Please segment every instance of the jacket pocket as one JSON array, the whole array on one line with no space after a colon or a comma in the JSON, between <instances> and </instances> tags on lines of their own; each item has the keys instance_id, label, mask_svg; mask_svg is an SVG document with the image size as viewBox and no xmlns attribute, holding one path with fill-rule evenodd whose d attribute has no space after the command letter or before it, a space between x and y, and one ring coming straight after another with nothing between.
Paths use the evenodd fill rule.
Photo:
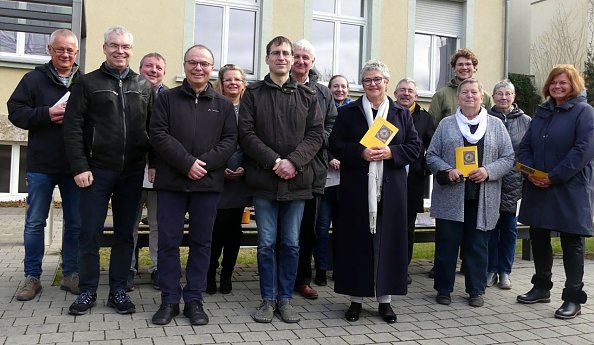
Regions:
<instances>
[{"instance_id":1,"label":"jacket pocket","mask_svg":"<svg viewBox=\"0 0 594 345\"><path fill-rule=\"evenodd\" d=\"M303 190L312 189L312 186L314 178L314 173L311 164L307 164L293 179L289 180L289 184L288 187L289 191L296 191Z\"/></svg>"}]
</instances>

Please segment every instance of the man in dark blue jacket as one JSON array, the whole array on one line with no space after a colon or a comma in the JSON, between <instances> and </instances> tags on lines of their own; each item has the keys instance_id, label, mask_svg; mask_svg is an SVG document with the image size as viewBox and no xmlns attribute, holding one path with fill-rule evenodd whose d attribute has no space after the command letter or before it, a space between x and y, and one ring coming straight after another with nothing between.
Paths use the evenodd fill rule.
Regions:
<instances>
[{"instance_id":1,"label":"man in dark blue jacket","mask_svg":"<svg viewBox=\"0 0 594 345\"><path fill-rule=\"evenodd\" d=\"M78 67L75 62L78 51L78 41L74 33L66 29L59 29L51 34L48 49L51 61L26 74L16 88L8 101L9 119L14 125L28 131L27 168L28 207L25 221L24 238L25 253L24 268L26 279L22 287L17 291L16 298L20 301L32 300L42 289L40 281L44 251L44 228L52 200L53 190L58 185L62 201L64 221L62 244L62 267L64 275L60 288L78 295L78 266L77 262L78 236L80 228L79 193L71 175L64 147L63 130L62 122L67 101L68 88L79 76Z\"/></svg>"},{"instance_id":2,"label":"man in dark blue jacket","mask_svg":"<svg viewBox=\"0 0 594 345\"><path fill-rule=\"evenodd\" d=\"M161 289L161 306L151 319L154 324L167 325L179 312L179 302L183 294L185 304L183 312L192 325L205 325L210 320L204 311L202 294L206 289L206 276L210 260L210 248L219 195L224 188L224 172L228 158L235 152L237 144L237 126L233 104L223 96L217 93L209 82L214 60L212 52L204 45L195 45L187 50L184 56L185 78L182 85L160 94L150 124L151 143L157 155L154 187L158 192L157 221L159 228L158 258L159 272L159 285ZM189 212L189 252L186 270L186 284L182 290L180 286L181 270L179 249L183 236L185 212Z\"/></svg>"},{"instance_id":3,"label":"man in dark blue jacket","mask_svg":"<svg viewBox=\"0 0 594 345\"><path fill-rule=\"evenodd\" d=\"M153 102L154 94L150 83L129 68L129 60L132 55L133 35L122 26L114 26L105 31L103 49L106 59L99 69L86 75L73 87L64 118L64 135L66 151L76 184L81 188L80 208L82 219L82 225L79 239L80 295L69 308L69 313L73 315L85 314L96 302L99 279L99 241L102 235L110 198L113 212L114 238L110 258L109 277L110 293L106 304L121 314L135 313L135 306L125 291L127 278L134 246L133 233L142 186L146 156L150 146L148 139L147 126Z\"/></svg>"}]
</instances>

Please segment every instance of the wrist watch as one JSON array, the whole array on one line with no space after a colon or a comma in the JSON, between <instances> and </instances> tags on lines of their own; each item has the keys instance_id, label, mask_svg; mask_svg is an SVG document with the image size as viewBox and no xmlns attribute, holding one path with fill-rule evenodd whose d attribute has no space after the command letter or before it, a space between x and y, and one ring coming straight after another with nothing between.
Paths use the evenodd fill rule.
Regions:
<instances>
[{"instance_id":1,"label":"wrist watch","mask_svg":"<svg viewBox=\"0 0 594 345\"><path fill-rule=\"evenodd\" d=\"M275 165L279 163L280 163L281 159L279 156L277 159L276 157L275 164Z\"/></svg>"}]
</instances>

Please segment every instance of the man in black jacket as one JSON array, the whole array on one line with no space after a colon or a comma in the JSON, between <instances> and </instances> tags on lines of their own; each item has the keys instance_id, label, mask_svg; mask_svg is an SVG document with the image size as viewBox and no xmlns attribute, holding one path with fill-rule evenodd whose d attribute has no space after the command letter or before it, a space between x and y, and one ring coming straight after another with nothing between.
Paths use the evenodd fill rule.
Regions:
<instances>
[{"instance_id":1,"label":"man in black jacket","mask_svg":"<svg viewBox=\"0 0 594 345\"><path fill-rule=\"evenodd\" d=\"M183 294L185 316L189 318L192 325L206 325L209 320L203 308L202 294L206 289L206 274L209 266L212 231L217 211L217 203L224 186L224 172L228 158L235 152L237 144L237 127L233 104L223 96L217 93L208 81L213 67L214 57L210 49L202 45L195 45L187 50L184 56L185 78L182 85L164 92L159 96L150 125L151 142L157 154L154 187L158 192L157 220L159 227L158 261L159 265L159 283L161 290L161 306L151 319L154 324L167 325L179 312L179 302ZM183 236L184 214L189 212L189 252L186 270L186 284L182 290L180 286L181 270L179 249Z\"/></svg>"},{"instance_id":2,"label":"man in black jacket","mask_svg":"<svg viewBox=\"0 0 594 345\"><path fill-rule=\"evenodd\" d=\"M300 320L291 303L299 255L299 232L305 201L312 198L313 169L310 163L323 144L323 117L318 106L315 91L297 82L290 74L293 58L293 48L289 39L279 35L267 44L266 59L270 72L264 80L248 85L242 99L239 113L238 126L240 144L246 155L245 165L247 186L252 195L258 229L258 270L260 278L260 290L263 302L252 316L256 322L271 322L276 310L284 322L294 323ZM277 250L277 233L280 242Z\"/></svg>"},{"instance_id":3,"label":"man in black jacket","mask_svg":"<svg viewBox=\"0 0 594 345\"><path fill-rule=\"evenodd\" d=\"M327 150L329 137L337 115L337 110L330 90L324 85L318 83L318 75L313 66L315 59L315 49L309 41L302 39L293 44L294 52L294 63L291 69L291 74L298 82L307 86L316 92L319 107L324 118L324 127L323 144L311 163L314 172L313 193L313 198L306 201L300 228L299 247L299 261L295 285L295 290L304 297L308 299L315 299L319 297L317 291L311 287L312 274L311 261L316 244L316 227L317 215L326 180L328 167L328 155ZM316 282L324 284L326 273L326 267L316 270ZM316 258L316 266L318 269L318 263Z\"/></svg>"},{"instance_id":4,"label":"man in black jacket","mask_svg":"<svg viewBox=\"0 0 594 345\"><path fill-rule=\"evenodd\" d=\"M64 118L65 148L76 183L81 189L80 209L82 218L82 225L79 239L80 295L69 308L69 313L75 315L85 314L96 302L99 279L99 241L102 235L109 202L111 198L114 227L114 239L110 257L109 280L110 289L107 306L115 308L119 314L135 313L135 306L125 291L127 278L133 250L133 233L141 192L146 156L150 146L147 131L147 123L150 117L154 94L150 83L129 68L129 60L132 55L133 35L122 26L114 26L105 31L103 49L106 59L99 69L86 75L73 87Z\"/></svg>"},{"instance_id":5,"label":"man in black jacket","mask_svg":"<svg viewBox=\"0 0 594 345\"><path fill-rule=\"evenodd\" d=\"M64 222L61 254L64 277L60 288L78 295L78 237L80 229L79 192L73 180L65 153L62 122L67 101L68 88L80 75L75 60L79 51L77 38L71 30L61 29L51 33L48 48L51 61L26 74L16 88L7 103L10 121L16 126L28 131L27 168L28 207L25 221L24 238L25 253L24 268L26 280L15 296L18 301L27 301L33 299L42 288L39 278L42 272L42 261L44 253L44 229L52 199L53 189L58 185L62 199Z\"/></svg>"}]
</instances>

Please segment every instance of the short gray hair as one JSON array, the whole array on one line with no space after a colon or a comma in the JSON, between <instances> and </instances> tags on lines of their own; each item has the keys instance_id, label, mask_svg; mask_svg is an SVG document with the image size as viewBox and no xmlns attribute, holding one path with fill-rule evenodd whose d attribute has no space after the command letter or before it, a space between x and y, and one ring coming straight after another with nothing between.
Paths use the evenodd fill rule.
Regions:
<instances>
[{"instance_id":1,"label":"short gray hair","mask_svg":"<svg viewBox=\"0 0 594 345\"><path fill-rule=\"evenodd\" d=\"M398 89L401 83L412 83L415 87L416 90L417 85L414 79L406 77L402 79L396 84L396 90Z\"/></svg>"},{"instance_id":2,"label":"short gray hair","mask_svg":"<svg viewBox=\"0 0 594 345\"><path fill-rule=\"evenodd\" d=\"M104 44L107 44L109 40L111 35L115 33L115 34L122 35L127 35L129 39L130 43L130 45L133 45L133 37L132 33L128 31L125 27L121 26L117 25L119 26L114 26L107 29L104 34Z\"/></svg>"},{"instance_id":3,"label":"short gray hair","mask_svg":"<svg viewBox=\"0 0 594 345\"><path fill-rule=\"evenodd\" d=\"M309 53L314 57L316 55L314 46L307 40L305 39L301 39L293 43L293 49L302 49Z\"/></svg>"},{"instance_id":4,"label":"short gray hair","mask_svg":"<svg viewBox=\"0 0 594 345\"><path fill-rule=\"evenodd\" d=\"M468 84L477 84L481 95L484 94L483 87L481 83L476 79L472 78L468 78L461 82L460 83L457 88L457 92L456 95L458 96L463 85Z\"/></svg>"},{"instance_id":5,"label":"short gray hair","mask_svg":"<svg viewBox=\"0 0 594 345\"><path fill-rule=\"evenodd\" d=\"M380 72L385 79L389 81L390 77L389 69L386 64L380 61L375 59L371 59L365 64L361 70L360 75L360 81L362 82L365 74L373 70Z\"/></svg>"},{"instance_id":6,"label":"short gray hair","mask_svg":"<svg viewBox=\"0 0 594 345\"><path fill-rule=\"evenodd\" d=\"M67 37L74 39L77 49L78 49L79 46L78 39L74 33L71 30L67 29L59 29L54 31L53 31L49 39L49 44L52 45L55 41L56 37L60 36Z\"/></svg>"},{"instance_id":7,"label":"short gray hair","mask_svg":"<svg viewBox=\"0 0 594 345\"><path fill-rule=\"evenodd\" d=\"M493 94L495 94L498 89L502 88L511 89L515 94L515 87L511 81L507 79L505 79L496 83L493 89Z\"/></svg>"}]
</instances>

